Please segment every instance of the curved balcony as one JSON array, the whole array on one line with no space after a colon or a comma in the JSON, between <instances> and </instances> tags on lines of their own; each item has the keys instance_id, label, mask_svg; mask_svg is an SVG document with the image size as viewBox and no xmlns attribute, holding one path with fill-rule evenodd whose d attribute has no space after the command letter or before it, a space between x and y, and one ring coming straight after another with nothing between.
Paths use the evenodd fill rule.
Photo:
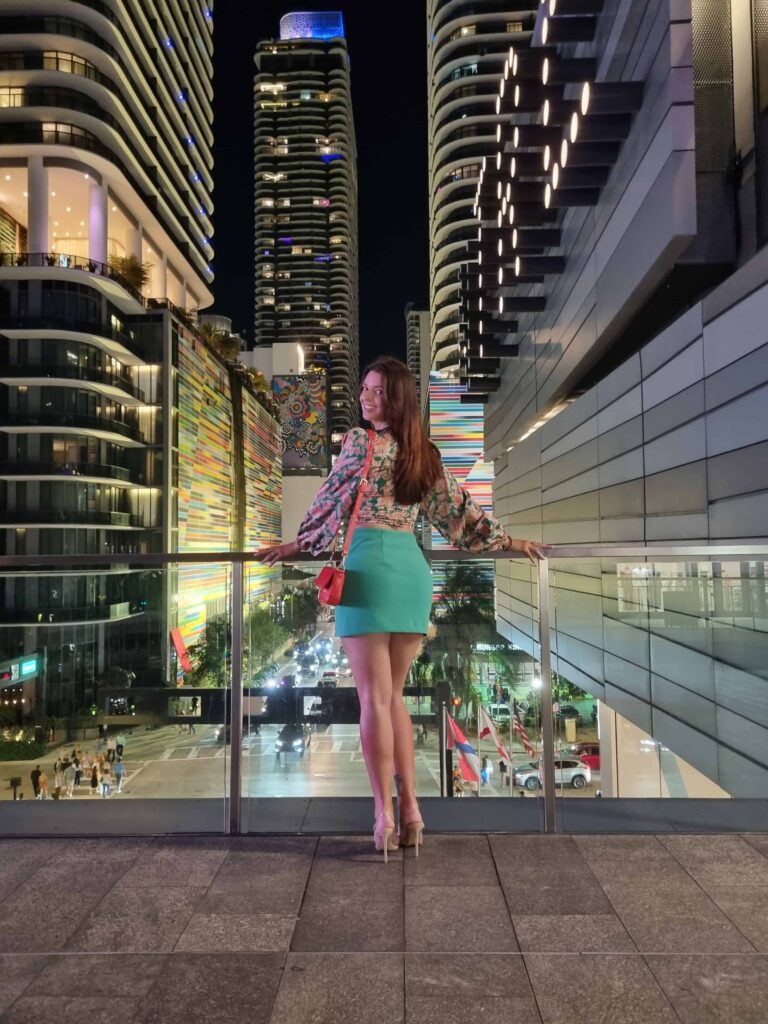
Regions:
<instances>
[{"instance_id":1,"label":"curved balcony","mask_svg":"<svg viewBox=\"0 0 768 1024\"><path fill-rule=\"evenodd\" d=\"M0 510L0 524L40 525L44 524L90 526L127 527L138 528L143 525L141 517L124 512L104 512L70 509L58 507L49 509Z\"/></svg>"},{"instance_id":2,"label":"curved balcony","mask_svg":"<svg viewBox=\"0 0 768 1024\"><path fill-rule=\"evenodd\" d=\"M28 364L30 365L10 366L0 370L0 379L18 378L39 381L42 387L46 381L58 379L85 381L106 385L124 392L141 402L146 403L145 393L133 384L130 378L101 369L62 364Z\"/></svg>"},{"instance_id":3,"label":"curved balcony","mask_svg":"<svg viewBox=\"0 0 768 1024\"><path fill-rule=\"evenodd\" d=\"M65 463L36 461L38 462L0 462L0 477L14 477L23 478L45 476L68 479L91 478L108 479L121 482L144 485L144 473L120 466L82 462L69 462Z\"/></svg>"},{"instance_id":4,"label":"curved balcony","mask_svg":"<svg viewBox=\"0 0 768 1024\"><path fill-rule=\"evenodd\" d=\"M107 417L76 414L26 414L0 412L0 427L44 427L46 432L54 432L60 427L81 429L85 431L98 430L128 438L141 444L146 444L146 439L137 426Z\"/></svg>"},{"instance_id":5,"label":"curved balcony","mask_svg":"<svg viewBox=\"0 0 768 1024\"><path fill-rule=\"evenodd\" d=\"M143 360L138 352L133 337L115 328L111 324L97 321L86 321L71 317L51 315L45 316L35 316L20 315L16 316L0 316L0 330L16 331L21 330L27 331L38 330L75 332L93 335L116 342L127 350L138 362L143 364Z\"/></svg>"},{"instance_id":6,"label":"curved balcony","mask_svg":"<svg viewBox=\"0 0 768 1024\"><path fill-rule=\"evenodd\" d=\"M10 253L0 253L0 267L50 267L81 270L97 276L107 277L121 285L141 306L146 306L146 300L139 290L129 283L125 277L108 265L82 257L55 252L51 253L32 253L28 252Z\"/></svg>"}]
</instances>

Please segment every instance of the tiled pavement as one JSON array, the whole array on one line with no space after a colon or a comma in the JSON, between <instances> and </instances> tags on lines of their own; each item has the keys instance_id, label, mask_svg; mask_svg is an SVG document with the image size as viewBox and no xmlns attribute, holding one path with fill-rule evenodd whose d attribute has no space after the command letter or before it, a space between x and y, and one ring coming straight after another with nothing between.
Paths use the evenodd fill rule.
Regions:
<instances>
[{"instance_id":1,"label":"tiled pavement","mask_svg":"<svg viewBox=\"0 0 768 1024\"><path fill-rule=\"evenodd\" d=\"M268 1024L465 1024L466 1020L538 1024L764 1024L768 1019L768 835L428 835L419 860L412 850L396 852L385 867L366 837L296 837L108 839L8 839L0 841L0 1024L171 1024Z\"/></svg>"}]
</instances>

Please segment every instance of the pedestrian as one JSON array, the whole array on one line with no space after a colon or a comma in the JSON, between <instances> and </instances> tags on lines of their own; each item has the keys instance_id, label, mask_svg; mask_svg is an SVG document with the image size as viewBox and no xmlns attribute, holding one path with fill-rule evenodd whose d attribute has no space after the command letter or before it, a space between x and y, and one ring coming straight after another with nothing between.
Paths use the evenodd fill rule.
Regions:
<instances>
[{"instance_id":1,"label":"pedestrian","mask_svg":"<svg viewBox=\"0 0 768 1024\"><path fill-rule=\"evenodd\" d=\"M439 451L429 440L423 427L414 381L408 367L392 357L383 357L372 362L363 373L360 394L362 417L373 429L354 428L345 435L340 455L300 525L296 540L257 551L257 558L270 565L293 558L302 550L317 556L331 547L343 520L349 516L346 583L335 614L336 635L342 638L361 705L360 726L361 744L374 798L374 846L386 854L399 845L420 845L424 826L416 796L413 727L402 696L407 673L427 634L433 594L432 574L415 540L414 527L419 512L454 546L474 551L507 550L522 553L534 561L543 554L535 542L511 539L497 520L483 511L443 465ZM398 778L399 837L395 835L392 793L392 775Z\"/></svg>"},{"instance_id":2,"label":"pedestrian","mask_svg":"<svg viewBox=\"0 0 768 1024\"><path fill-rule=\"evenodd\" d=\"M464 787L460 772L457 767L453 772L453 791L454 797L463 797L464 793Z\"/></svg>"},{"instance_id":3,"label":"pedestrian","mask_svg":"<svg viewBox=\"0 0 768 1024\"><path fill-rule=\"evenodd\" d=\"M112 780L111 770L109 764L107 763L101 776L101 788L102 798L106 799L109 797Z\"/></svg>"},{"instance_id":4,"label":"pedestrian","mask_svg":"<svg viewBox=\"0 0 768 1024\"><path fill-rule=\"evenodd\" d=\"M98 762L94 761L91 771L90 789L92 797L97 795L100 781L100 775Z\"/></svg>"},{"instance_id":5,"label":"pedestrian","mask_svg":"<svg viewBox=\"0 0 768 1024\"><path fill-rule=\"evenodd\" d=\"M64 783L65 764L69 764L59 759L54 763L53 780L55 797L57 800Z\"/></svg>"},{"instance_id":6,"label":"pedestrian","mask_svg":"<svg viewBox=\"0 0 768 1024\"><path fill-rule=\"evenodd\" d=\"M33 789L33 794L35 799L40 799L40 791L39 780L42 774L39 763L34 770L30 773L30 777Z\"/></svg>"},{"instance_id":7,"label":"pedestrian","mask_svg":"<svg viewBox=\"0 0 768 1024\"><path fill-rule=\"evenodd\" d=\"M484 786L488 784L489 774L489 765L487 756L483 756L481 764L481 785Z\"/></svg>"},{"instance_id":8,"label":"pedestrian","mask_svg":"<svg viewBox=\"0 0 768 1024\"><path fill-rule=\"evenodd\" d=\"M39 789L38 799L44 800L48 798L48 777L44 770L40 773L38 781Z\"/></svg>"},{"instance_id":9,"label":"pedestrian","mask_svg":"<svg viewBox=\"0 0 768 1024\"><path fill-rule=\"evenodd\" d=\"M75 775L74 788L79 789L82 779L83 766L82 759L78 757L76 757L73 763L75 770Z\"/></svg>"},{"instance_id":10,"label":"pedestrian","mask_svg":"<svg viewBox=\"0 0 768 1024\"><path fill-rule=\"evenodd\" d=\"M114 773L116 785L116 792L119 793L122 791L123 779L124 781L125 766L121 758L118 757L117 761L114 767Z\"/></svg>"},{"instance_id":11,"label":"pedestrian","mask_svg":"<svg viewBox=\"0 0 768 1024\"><path fill-rule=\"evenodd\" d=\"M126 741L124 733L122 731L117 734L116 739L116 752L118 759L123 757Z\"/></svg>"},{"instance_id":12,"label":"pedestrian","mask_svg":"<svg viewBox=\"0 0 768 1024\"><path fill-rule=\"evenodd\" d=\"M507 772L507 765L503 757L499 762L500 784L503 788L508 783Z\"/></svg>"},{"instance_id":13,"label":"pedestrian","mask_svg":"<svg viewBox=\"0 0 768 1024\"><path fill-rule=\"evenodd\" d=\"M115 761L117 754L116 748L117 744L116 738L112 735L108 735L106 740L107 756L107 760L111 765Z\"/></svg>"},{"instance_id":14,"label":"pedestrian","mask_svg":"<svg viewBox=\"0 0 768 1024\"><path fill-rule=\"evenodd\" d=\"M67 797L72 798L76 780L77 770L74 762L70 762L64 772L64 782L66 789L66 793Z\"/></svg>"}]
</instances>

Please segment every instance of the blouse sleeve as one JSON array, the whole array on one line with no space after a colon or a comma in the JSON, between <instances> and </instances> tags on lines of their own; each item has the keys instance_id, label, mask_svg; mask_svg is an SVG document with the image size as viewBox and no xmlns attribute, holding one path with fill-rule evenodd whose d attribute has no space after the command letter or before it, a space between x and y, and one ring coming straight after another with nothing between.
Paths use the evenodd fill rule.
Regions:
<instances>
[{"instance_id":1,"label":"blouse sleeve","mask_svg":"<svg viewBox=\"0 0 768 1024\"><path fill-rule=\"evenodd\" d=\"M499 522L492 516L483 511L449 471L444 466L441 474L433 488L424 496L420 508L427 519L454 547L471 551L502 550L509 546L510 538Z\"/></svg>"},{"instance_id":2,"label":"blouse sleeve","mask_svg":"<svg viewBox=\"0 0 768 1024\"><path fill-rule=\"evenodd\" d=\"M368 438L366 431L361 428L354 428L345 435L341 452L330 473L317 493L298 530L297 541L300 549L317 555L329 549L342 521L350 511L355 499L367 452Z\"/></svg>"}]
</instances>

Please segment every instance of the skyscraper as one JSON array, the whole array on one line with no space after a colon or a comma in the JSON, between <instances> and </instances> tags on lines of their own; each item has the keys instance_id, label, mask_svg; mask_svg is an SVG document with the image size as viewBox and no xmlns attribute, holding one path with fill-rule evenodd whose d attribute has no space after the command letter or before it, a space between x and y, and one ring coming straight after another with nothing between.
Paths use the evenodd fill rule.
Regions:
<instances>
[{"instance_id":1,"label":"skyscraper","mask_svg":"<svg viewBox=\"0 0 768 1024\"><path fill-rule=\"evenodd\" d=\"M215 412L222 429L207 431L218 447L212 472L223 494L219 519L223 545L238 541L231 484L233 415L225 365L214 357L193 327L197 309L211 304L212 83L213 14L203 3L182 0L170 6L153 2L136 5L72 5L65 14L46 0L27 0L0 10L0 517L0 552L10 555L130 554L193 548L196 536L185 506L185 479L206 480L185 465L203 450L195 438ZM176 680L167 638L175 613L169 572L159 582L126 566L6 578L0 596L0 648L6 658L25 656L42 714L67 715L91 703L111 667L136 672L145 686ZM254 431L277 429L269 410L244 397L243 457L256 461ZM207 395L187 381L206 360L215 363L220 385ZM187 407L199 399L203 412Z\"/></svg>"},{"instance_id":2,"label":"skyscraper","mask_svg":"<svg viewBox=\"0 0 768 1024\"><path fill-rule=\"evenodd\" d=\"M262 41L257 45L254 105L255 155L255 262L256 284L255 337L257 347L285 341L303 346L307 366L323 365L329 372L331 436L336 450L344 432L357 424L357 391L359 368L356 147L351 104L349 61L342 18L339 12L290 13L281 18L279 39Z\"/></svg>"},{"instance_id":3,"label":"skyscraper","mask_svg":"<svg viewBox=\"0 0 768 1024\"><path fill-rule=\"evenodd\" d=\"M414 308L414 303L408 303L405 307L407 364L415 380L422 418L426 424L429 420L429 387L430 353L429 311Z\"/></svg>"},{"instance_id":4,"label":"skyscraper","mask_svg":"<svg viewBox=\"0 0 768 1024\"><path fill-rule=\"evenodd\" d=\"M468 261L467 243L477 239L477 223L472 210L483 158L496 153L498 116L495 108L500 74L511 45L528 47L539 3L528 2L517 7L498 0L475 0L470 4L445 4L438 0L428 0L429 175L430 301L433 370L458 371L460 266Z\"/></svg>"}]
</instances>

